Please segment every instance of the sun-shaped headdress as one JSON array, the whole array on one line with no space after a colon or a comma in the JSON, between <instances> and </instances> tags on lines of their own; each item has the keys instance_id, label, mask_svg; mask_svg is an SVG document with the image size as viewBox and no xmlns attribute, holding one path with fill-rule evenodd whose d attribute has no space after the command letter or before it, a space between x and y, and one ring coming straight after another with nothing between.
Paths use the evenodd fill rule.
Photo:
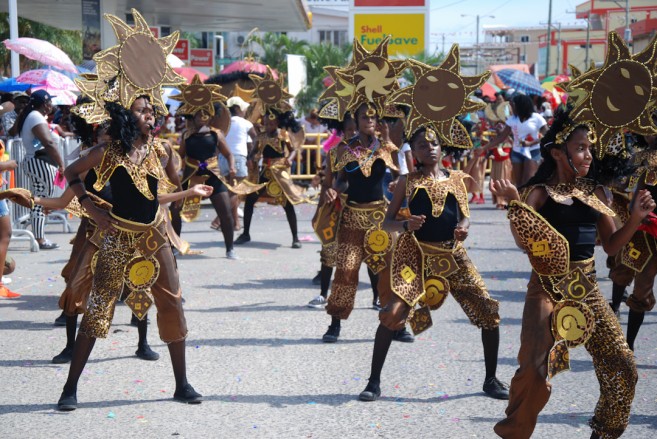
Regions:
<instances>
[{"instance_id":1,"label":"sun-shaped headdress","mask_svg":"<svg viewBox=\"0 0 657 439\"><path fill-rule=\"evenodd\" d=\"M415 84L393 92L386 101L388 105L401 105L409 108L405 128L406 137L410 138L417 130L423 127L427 128L428 136L437 134L441 141L451 146L463 148L472 148L472 143L468 131L455 117L483 108L484 104L470 100L469 96L487 80L490 75L489 70L477 76L460 76L460 64L459 47L455 43L450 50L447 56L439 66L434 67L412 59L407 60L415 78Z\"/></svg>"},{"instance_id":2,"label":"sun-shaped headdress","mask_svg":"<svg viewBox=\"0 0 657 439\"><path fill-rule=\"evenodd\" d=\"M636 55L632 55L623 40L614 32L609 32L608 37L608 50L604 65L599 69L592 68L578 75L571 81L563 85L573 103L573 108L569 116L576 122L586 122L594 130L593 137L600 140L595 154L600 158L611 152L614 143L621 143L620 148L624 149L623 129L628 129L633 132L644 135L657 135L657 128L651 118L651 114L657 104L657 37L645 49ZM573 69L574 74L578 74L579 70Z\"/></svg>"},{"instance_id":3,"label":"sun-shaped headdress","mask_svg":"<svg viewBox=\"0 0 657 439\"><path fill-rule=\"evenodd\" d=\"M353 93L354 88L352 84L339 77L337 71L342 68L335 66L327 66L323 68L329 75L333 82L319 97L318 101L330 100L330 102L322 107L319 114L320 118L337 120L338 121L343 121L350 101ZM352 62L345 70L353 67L353 57Z\"/></svg>"},{"instance_id":4,"label":"sun-shaped headdress","mask_svg":"<svg viewBox=\"0 0 657 439\"><path fill-rule=\"evenodd\" d=\"M406 67L406 60L392 60L388 58L388 44L391 37L388 36L370 53L354 38L353 59L347 67L340 69L328 69L327 71L335 80L335 88L324 98L333 97L329 94L335 94L334 100L343 106L342 98L347 99L346 93L350 93L348 102L344 109L340 109L342 118L345 111L350 111L353 115L361 105L366 104L380 116L399 116L400 114L386 105L386 98L392 92L399 89L398 78Z\"/></svg>"},{"instance_id":5,"label":"sun-shaped headdress","mask_svg":"<svg viewBox=\"0 0 657 439\"><path fill-rule=\"evenodd\" d=\"M181 93L170 98L174 99L183 103L177 112L184 115L193 115L202 110L206 111L211 116L215 116L214 104L224 102L228 98L220 93L222 87L217 84L204 84L201 80L198 74L196 74L189 85L182 85L178 86Z\"/></svg>"},{"instance_id":6,"label":"sun-shaped headdress","mask_svg":"<svg viewBox=\"0 0 657 439\"><path fill-rule=\"evenodd\" d=\"M109 118L104 106L106 102L115 102L126 108L130 108L135 99L140 96L147 96L157 111L163 113L166 108L162 99L162 86L177 86L185 83L185 79L174 72L166 59L167 55L171 54L179 38L177 31L166 37L156 39L142 15L136 9L132 9L135 24L133 28L115 16L105 13L105 18L110 22L119 44L95 54L93 58L96 63L97 75L84 75L75 81L82 93L92 99L93 103L83 105L72 110L91 123L100 122Z\"/></svg>"},{"instance_id":7,"label":"sun-shaped headdress","mask_svg":"<svg viewBox=\"0 0 657 439\"><path fill-rule=\"evenodd\" d=\"M254 82L255 86L252 97L261 105L264 113L274 110L281 113L291 110L292 108L288 100L293 97L284 87L284 79L279 75L278 79L275 79L271 68L267 65L267 71L264 77L254 74L250 74L249 78Z\"/></svg>"}]
</instances>

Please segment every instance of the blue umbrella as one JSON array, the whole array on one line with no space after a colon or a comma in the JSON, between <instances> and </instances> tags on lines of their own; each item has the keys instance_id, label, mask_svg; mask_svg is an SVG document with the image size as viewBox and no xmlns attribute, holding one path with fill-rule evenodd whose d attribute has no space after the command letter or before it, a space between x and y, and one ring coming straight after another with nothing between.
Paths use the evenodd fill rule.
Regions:
<instances>
[{"instance_id":1,"label":"blue umbrella","mask_svg":"<svg viewBox=\"0 0 657 439\"><path fill-rule=\"evenodd\" d=\"M10 78L0 82L0 92L12 92L19 91L24 92L32 86L29 84L21 83L17 82L15 78Z\"/></svg>"},{"instance_id":2,"label":"blue umbrella","mask_svg":"<svg viewBox=\"0 0 657 439\"><path fill-rule=\"evenodd\" d=\"M503 69L496 72L496 74L502 83L511 88L529 95L541 95L546 91L541 86L540 82L533 76L520 70L510 69Z\"/></svg>"}]
</instances>

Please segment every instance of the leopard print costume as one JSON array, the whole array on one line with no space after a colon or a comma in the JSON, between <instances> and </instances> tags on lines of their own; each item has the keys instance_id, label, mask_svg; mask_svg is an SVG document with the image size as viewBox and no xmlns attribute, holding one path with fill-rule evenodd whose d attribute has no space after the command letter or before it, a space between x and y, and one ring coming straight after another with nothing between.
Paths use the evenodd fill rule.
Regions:
<instances>
[{"instance_id":1,"label":"leopard print costume","mask_svg":"<svg viewBox=\"0 0 657 439\"><path fill-rule=\"evenodd\" d=\"M584 261L570 261L566 240L543 218L530 207L514 200L509 210L509 217L534 267L528 288L522 322L521 345L518 357L519 367L511 383L510 397L505 419L496 424L494 430L500 437L530 437L535 427L539 413L548 401L551 393L550 377L569 368L568 348L583 344L592 357L600 388L600 397L593 417L589 423L594 432L604 438L617 438L622 434L628 424L637 376L633 355L626 343L620 325L598 288L592 259ZM544 186L549 196L558 202L567 204L576 198L606 215L609 210L593 193L595 187L586 181L572 185ZM550 267L550 260L554 260L554 267Z\"/></svg>"}]
</instances>

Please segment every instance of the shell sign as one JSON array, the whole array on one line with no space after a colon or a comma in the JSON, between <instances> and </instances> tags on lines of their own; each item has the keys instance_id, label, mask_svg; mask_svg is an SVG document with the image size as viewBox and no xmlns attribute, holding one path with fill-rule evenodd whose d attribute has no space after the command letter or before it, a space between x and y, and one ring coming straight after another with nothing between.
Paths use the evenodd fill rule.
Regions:
<instances>
[{"instance_id":1,"label":"shell sign","mask_svg":"<svg viewBox=\"0 0 657 439\"><path fill-rule=\"evenodd\" d=\"M426 38L425 27L425 13L403 14L354 13L353 18L353 24L354 37L368 50L373 50L388 35L392 36L387 50L391 56L398 55L413 56L423 52L427 49L425 45Z\"/></svg>"}]
</instances>

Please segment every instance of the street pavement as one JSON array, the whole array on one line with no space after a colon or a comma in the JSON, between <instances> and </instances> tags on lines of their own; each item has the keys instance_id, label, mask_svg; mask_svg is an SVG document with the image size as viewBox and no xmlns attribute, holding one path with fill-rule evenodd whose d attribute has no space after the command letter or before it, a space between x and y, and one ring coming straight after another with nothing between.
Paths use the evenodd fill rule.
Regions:
<instances>
[{"instance_id":1,"label":"street pavement","mask_svg":"<svg viewBox=\"0 0 657 439\"><path fill-rule=\"evenodd\" d=\"M59 273L69 256L71 234L62 233L61 226L47 226L48 237L62 246L59 250L30 253L24 241L11 244L10 253L18 262L11 287L23 296L15 300L0 299L0 435L4 438L121 437L165 438L493 438L493 424L503 417L506 402L490 399L482 393L484 366L479 330L471 325L452 297L433 317L434 326L410 344L393 343L382 376L382 397L378 402L364 403L356 399L367 383L377 318L365 269L361 268L361 282L354 311L343 325L339 343L327 345L320 341L331 319L323 310L311 310L304 305L320 291L310 283L319 268L319 243L310 226L314 206L297 206L302 249L292 249L290 233L281 207L257 204L249 244L237 247L239 260L226 260L221 234L208 227L215 214L205 205L199 222L184 224L183 237L204 254L178 258L188 326L187 355L189 381L206 399L199 407L173 402L174 381L166 347L159 339L154 318L148 333L151 345L162 357L154 363L136 358L137 330L129 325L130 310L119 303L108 339L98 341L78 386L79 409L68 414L54 410L68 371L68 365L53 365L49 360L65 346L65 329L52 325L59 312L56 303L64 285ZM499 300L502 319L498 377L509 383L515 370L522 311L529 267L526 257L515 247L504 213L489 204L473 207L471 232L466 244L493 297ZM589 438L588 422L600 394L590 358L584 348L572 350L571 371L554 377L552 397L539 418L534 438ZM639 379L630 425L624 438L650 438L657 437L657 318L655 313L648 313L636 344ZM599 248L596 253L602 292L611 297L604 255ZM627 307L622 306L622 324L627 325Z\"/></svg>"}]
</instances>

